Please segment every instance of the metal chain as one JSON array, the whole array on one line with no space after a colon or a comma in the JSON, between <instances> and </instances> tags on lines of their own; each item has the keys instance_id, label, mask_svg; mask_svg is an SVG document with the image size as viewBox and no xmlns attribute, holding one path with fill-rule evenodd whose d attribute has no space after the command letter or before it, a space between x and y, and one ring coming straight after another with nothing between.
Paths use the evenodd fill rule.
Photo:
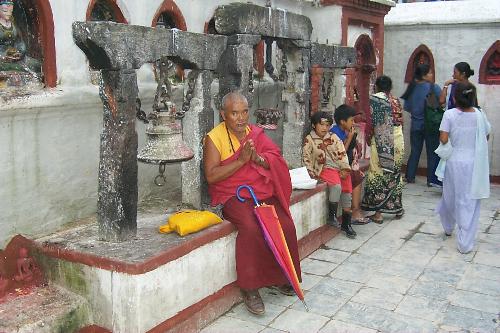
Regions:
<instances>
[{"instance_id":1,"label":"metal chain","mask_svg":"<svg viewBox=\"0 0 500 333\"><path fill-rule=\"evenodd\" d=\"M187 112L190 108L191 101L194 95L194 91L198 74L198 71L192 70L188 75L187 81L188 85L188 89L185 96L184 97L183 105L181 110L176 112L176 115L175 115L177 119L181 119L185 116L185 112Z\"/></svg>"},{"instance_id":2,"label":"metal chain","mask_svg":"<svg viewBox=\"0 0 500 333\"><path fill-rule=\"evenodd\" d=\"M162 163L160 164L159 165L159 174L154 178L154 182L157 186L161 186L160 187L165 185L167 180L164 174L165 172L166 164Z\"/></svg>"}]
</instances>

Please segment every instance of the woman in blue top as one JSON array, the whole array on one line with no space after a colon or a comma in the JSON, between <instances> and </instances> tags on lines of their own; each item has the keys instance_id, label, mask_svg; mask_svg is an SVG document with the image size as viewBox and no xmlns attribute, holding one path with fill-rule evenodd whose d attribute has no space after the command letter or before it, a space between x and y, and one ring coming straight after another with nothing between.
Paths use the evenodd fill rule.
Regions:
<instances>
[{"instance_id":1,"label":"woman in blue top","mask_svg":"<svg viewBox=\"0 0 500 333\"><path fill-rule=\"evenodd\" d=\"M442 105L445 105L445 109L452 109L456 107L455 101L453 97L454 96L454 92L458 83L470 83L468 78L474 74L474 70L472 70L467 62L458 62L454 67L452 79L445 81L439 100ZM475 99L473 107L478 107L477 99Z\"/></svg>"},{"instance_id":2,"label":"woman in blue top","mask_svg":"<svg viewBox=\"0 0 500 333\"><path fill-rule=\"evenodd\" d=\"M408 86L401 98L405 100L404 105L404 109L411 114L410 145L411 149L409 158L407 163L405 179L407 183L414 183L417 169L424 141L426 145L427 159L427 186L442 186L442 184L435 175L435 171L440 159L434 151L439 145L439 132L426 131L424 127L424 114L426 97L433 88L435 96L440 96L441 90L439 86L433 83L433 72L428 64L421 64L416 67L413 80Z\"/></svg>"}]
</instances>

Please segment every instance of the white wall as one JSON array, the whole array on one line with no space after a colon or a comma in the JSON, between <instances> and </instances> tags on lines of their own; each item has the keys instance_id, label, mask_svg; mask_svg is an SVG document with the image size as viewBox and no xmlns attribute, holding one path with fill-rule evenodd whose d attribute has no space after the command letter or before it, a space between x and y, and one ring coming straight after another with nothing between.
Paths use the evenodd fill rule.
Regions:
<instances>
[{"instance_id":1,"label":"white wall","mask_svg":"<svg viewBox=\"0 0 500 333\"><path fill-rule=\"evenodd\" d=\"M98 87L91 84L87 63L84 53L73 43L71 26L74 21L84 21L90 0L49 0L53 13L58 85L53 89L45 89L37 94L0 103L0 248L4 247L13 235L20 233L29 236L38 236L55 231L68 222L91 215L96 211L100 134L102 125L102 104L98 96ZM341 29L340 8L336 6L320 8L314 6L313 1L285 0L271 0L272 7L286 9L296 13L310 15L314 28L313 41L318 37L319 42L340 43ZM176 4L183 14L189 31L203 32L205 23L212 17L216 6L230 3L235 0L176 0ZM161 4L162 0L139 1L135 0L116 0L129 24L150 26L154 15ZM137 72L139 89L143 110L150 112L156 86L150 65L146 64ZM167 191L152 184L152 180L157 173L157 166L139 163L139 197L143 198L152 192ZM179 165L168 168L167 173L175 176L168 178L172 192L180 186ZM144 125L138 122L136 126L139 137L139 149L144 145ZM254 0L254 4L265 5L266 0Z\"/></svg>"},{"instance_id":2,"label":"white wall","mask_svg":"<svg viewBox=\"0 0 500 333\"><path fill-rule=\"evenodd\" d=\"M500 24L500 7L497 0L479 0L473 1L439 2L404 4L399 4L391 10L385 20L384 73L392 78L394 87L393 93L398 96L402 94L406 87L404 79L409 58L415 49L422 44L426 45L431 51L434 58L436 83L442 87L444 81L451 78L454 64L463 61L468 62L476 74L469 79L477 88L480 105L486 113L493 127L493 132L490 138L490 174L498 176L500 172L500 146L495 143L500 134L500 86L478 84L479 68L482 57L493 43L500 38L499 32ZM405 111L405 142L406 154L409 155L409 116ZM420 167L425 167L425 152L423 152L420 162Z\"/></svg>"}]
</instances>

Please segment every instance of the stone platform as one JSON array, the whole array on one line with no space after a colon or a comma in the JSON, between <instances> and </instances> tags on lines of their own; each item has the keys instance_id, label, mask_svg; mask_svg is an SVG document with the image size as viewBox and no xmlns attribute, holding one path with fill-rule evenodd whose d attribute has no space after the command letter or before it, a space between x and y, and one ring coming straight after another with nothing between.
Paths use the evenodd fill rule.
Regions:
<instances>
[{"instance_id":1,"label":"stone platform","mask_svg":"<svg viewBox=\"0 0 500 333\"><path fill-rule=\"evenodd\" d=\"M30 251L44 271L50 285L58 285L82 298L88 306L88 323L113 332L195 332L210 323L240 301L239 291L235 284L236 279L234 258L236 230L228 220L197 233L183 237L172 234L158 234L158 227L166 222L167 215L162 205L142 207L138 214L138 235L132 240L120 243L98 241L96 221L91 218L61 232L31 241ZM325 203L327 199L326 186L322 184L309 191L295 191L292 197L291 211L295 221L301 258L307 256L338 233L337 229L325 226L327 212Z\"/></svg>"}]
</instances>

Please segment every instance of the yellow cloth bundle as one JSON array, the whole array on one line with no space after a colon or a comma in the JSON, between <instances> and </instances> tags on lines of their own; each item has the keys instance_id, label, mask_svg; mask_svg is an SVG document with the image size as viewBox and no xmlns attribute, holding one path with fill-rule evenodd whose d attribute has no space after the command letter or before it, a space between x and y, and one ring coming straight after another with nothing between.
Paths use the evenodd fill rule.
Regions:
<instances>
[{"instance_id":1,"label":"yellow cloth bundle","mask_svg":"<svg viewBox=\"0 0 500 333\"><path fill-rule=\"evenodd\" d=\"M159 233L169 233L173 231L177 232L181 236L196 232L206 228L212 225L218 224L222 222L222 219L217 215L209 211L189 210L183 210L171 215L168 220L168 223L159 227Z\"/></svg>"}]
</instances>

